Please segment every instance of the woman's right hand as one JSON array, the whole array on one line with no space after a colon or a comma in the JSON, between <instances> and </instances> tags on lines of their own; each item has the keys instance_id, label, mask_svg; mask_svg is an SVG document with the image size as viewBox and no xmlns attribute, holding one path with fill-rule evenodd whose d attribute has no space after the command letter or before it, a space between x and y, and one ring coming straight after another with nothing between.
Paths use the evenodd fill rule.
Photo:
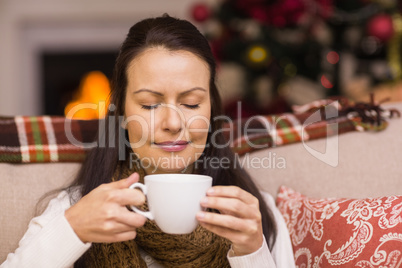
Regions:
<instances>
[{"instance_id":1,"label":"woman's right hand","mask_svg":"<svg viewBox=\"0 0 402 268\"><path fill-rule=\"evenodd\" d=\"M134 189L128 189L130 185L138 181L139 177L138 173L134 173L125 179L101 185L93 190L82 198L74 205L65 211L65 217L81 241L85 243L90 242L107 243L124 241L136 238L136 229L144 225L146 221L146 217L130 211L125 206L130 205L139 206L145 203L145 196L141 191Z\"/></svg>"}]
</instances>

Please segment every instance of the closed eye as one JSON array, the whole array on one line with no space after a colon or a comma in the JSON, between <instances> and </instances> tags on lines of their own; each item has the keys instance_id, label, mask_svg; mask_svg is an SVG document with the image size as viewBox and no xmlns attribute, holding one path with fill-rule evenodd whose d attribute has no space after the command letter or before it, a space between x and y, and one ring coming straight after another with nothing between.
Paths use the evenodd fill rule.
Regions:
<instances>
[{"instance_id":1,"label":"closed eye","mask_svg":"<svg viewBox=\"0 0 402 268\"><path fill-rule=\"evenodd\" d=\"M184 106L190 109L198 109L200 107L199 104L194 105L184 104L183 103Z\"/></svg>"},{"instance_id":2,"label":"closed eye","mask_svg":"<svg viewBox=\"0 0 402 268\"><path fill-rule=\"evenodd\" d=\"M161 104L156 104L154 105L142 105L141 107L142 109L151 110L156 108Z\"/></svg>"}]
</instances>

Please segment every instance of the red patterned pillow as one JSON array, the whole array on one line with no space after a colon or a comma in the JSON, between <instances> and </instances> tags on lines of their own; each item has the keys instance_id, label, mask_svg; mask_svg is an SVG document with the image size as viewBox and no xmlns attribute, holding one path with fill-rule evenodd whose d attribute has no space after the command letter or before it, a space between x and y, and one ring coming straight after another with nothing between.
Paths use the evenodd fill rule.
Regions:
<instances>
[{"instance_id":1,"label":"red patterned pillow","mask_svg":"<svg viewBox=\"0 0 402 268\"><path fill-rule=\"evenodd\" d=\"M402 196L395 196L361 199L328 199L317 199L309 198L287 187L281 187L277 199L277 205L283 216L289 230L295 256L296 266L301 267L360 267L369 268L376 267L391 268L402 267Z\"/></svg>"}]
</instances>

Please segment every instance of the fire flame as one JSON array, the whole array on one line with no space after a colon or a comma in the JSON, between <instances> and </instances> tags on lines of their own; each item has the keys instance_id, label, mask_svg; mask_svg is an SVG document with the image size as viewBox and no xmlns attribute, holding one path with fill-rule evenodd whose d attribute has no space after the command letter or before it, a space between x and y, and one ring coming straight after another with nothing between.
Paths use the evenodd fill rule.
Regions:
<instances>
[{"instance_id":1,"label":"fire flame","mask_svg":"<svg viewBox=\"0 0 402 268\"><path fill-rule=\"evenodd\" d=\"M67 118L74 119L82 119L87 120L104 118L106 115L106 108L109 104L110 84L108 79L102 72L98 71L91 71L84 76L77 91L73 97L73 100L67 104L64 111Z\"/></svg>"}]
</instances>

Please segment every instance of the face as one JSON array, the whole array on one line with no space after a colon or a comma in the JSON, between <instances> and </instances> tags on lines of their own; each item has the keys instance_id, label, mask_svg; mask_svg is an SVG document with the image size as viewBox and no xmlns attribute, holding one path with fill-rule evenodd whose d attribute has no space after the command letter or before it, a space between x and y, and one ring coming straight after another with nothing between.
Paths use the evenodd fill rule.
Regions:
<instances>
[{"instance_id":1,"label":"face","mask_svg":"<svg viewBox=\"0 0 402 268\"><path fill-rule=\"evenodd\" d=\"M195 162L200 156L204 150L208 134L211 110L209 88L210 73L207 64L197 56L187 51L169 51L161 47L147 49L135 58L130 64L127 70L128 83L125 104L125 113L130 144L141 165L147 174L166 173L192 172Z\"/></svg>"}]
</instances>

